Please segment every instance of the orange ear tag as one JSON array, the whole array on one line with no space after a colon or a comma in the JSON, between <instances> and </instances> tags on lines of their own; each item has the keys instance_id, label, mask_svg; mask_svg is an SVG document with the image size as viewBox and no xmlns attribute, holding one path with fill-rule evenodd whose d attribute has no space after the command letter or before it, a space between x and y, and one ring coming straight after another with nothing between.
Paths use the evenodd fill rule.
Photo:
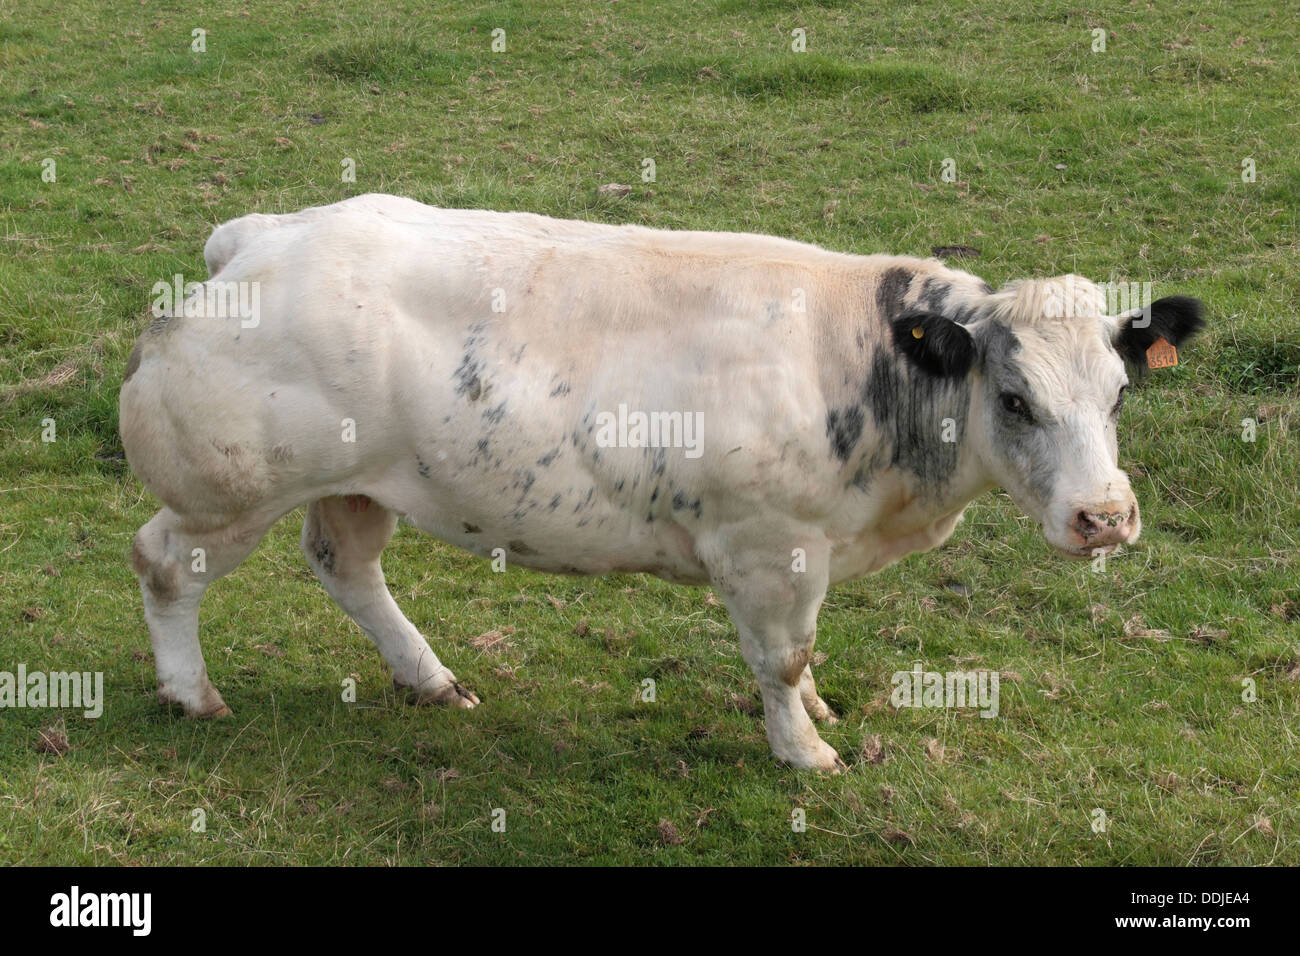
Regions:
<instances>
[{"instance_id":1,"label":"orange ear tag","mask_svg":"<svg viewBox=\"0 0 1300 956\"><path fill-rule=\"evenodd\" d=\"M1164 338L1157 338L1147 350L1146 355L1148 368L1155 369L1177 366L1178 358L1176 348Z\"/></svg>"}]
</instances>

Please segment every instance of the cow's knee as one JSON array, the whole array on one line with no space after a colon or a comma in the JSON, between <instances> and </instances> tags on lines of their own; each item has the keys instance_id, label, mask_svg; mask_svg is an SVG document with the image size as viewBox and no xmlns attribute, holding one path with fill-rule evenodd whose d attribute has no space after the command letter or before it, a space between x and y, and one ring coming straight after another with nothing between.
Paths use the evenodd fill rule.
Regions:
<instances>
[{"instance_id":1,"label":"cow's knee","mask_svg":"<svg viewBox=\"0 0 1300 956\"><path fill-rule=\"evenodd\" d=\"M171 532L160 519L161 514L138 530L132 543L132 565L143 587L158 604L171 604L181 597L185 582L185 577L179 560L169 552Z\"/></svg>"}]
</instances>

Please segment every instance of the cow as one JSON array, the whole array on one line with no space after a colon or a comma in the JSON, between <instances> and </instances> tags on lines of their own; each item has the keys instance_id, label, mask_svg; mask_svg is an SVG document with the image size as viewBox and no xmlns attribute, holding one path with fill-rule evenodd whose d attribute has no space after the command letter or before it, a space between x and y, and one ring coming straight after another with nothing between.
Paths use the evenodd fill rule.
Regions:
<instances>
[{"instance_id":1,"label":"cow","mask_svg":"<svg viewBox=\"0 0 1300 956\"><path fill-rule=\"evenodd\" d=\"M402 197L365 195L288 215L249 214L217 227L203 249L211 278L149 324L130 355L120 395L120 432L131 469L164 506L136 535L132 547L163 700L196 717L229 713L205 666L198 637L198 603L211 582L235 569L283 514L306 505L300 547L325 589L373 641L410 699L468 709L479 704L397 606L386 586L379 559L400 518L450 544L521 567L576 576L644 571L672 582L712 586L728 608L761 693L767 737L776 759L794 767L835 771L845 766L813 724L837 719L818 693L810 665L819 608L829 588L945 542L974 498L1000 485L1060 553L1089 558L1138 539L1141 517L1128 477L1117 465L1117 421L1128 377L1157 342L1176 348L1203 325L1201 303L1178 295L1110 315L1102 288L1078 276L1011 282L1000 289L933 259L840 253L783 238L567 221L532 214L434 208ZM258 314L214 314L209 291L251 286Z\"/></svg>"}]
</instances>

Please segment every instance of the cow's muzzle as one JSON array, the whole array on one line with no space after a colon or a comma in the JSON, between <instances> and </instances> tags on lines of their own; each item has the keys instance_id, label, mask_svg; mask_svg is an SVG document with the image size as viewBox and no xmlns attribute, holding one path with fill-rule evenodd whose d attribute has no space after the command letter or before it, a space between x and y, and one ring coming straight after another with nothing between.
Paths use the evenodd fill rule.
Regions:
<instances>
[{"instance_id":1,"label":"cow's muzzle","mask_svg":"<svg viewBox=\"0 0 1300 956\"><path fill-rule=\"evenodd\" d=\"M1127 502L1107 502L1101 505L1082 508L1075 513L1070 529L1072 538L1077 542L1080 552L1090 556L1098 552L1108 553L1120 544L1133 540L1140 526L1138 506L1131 500Z\"/></svg>"}]
</instances>

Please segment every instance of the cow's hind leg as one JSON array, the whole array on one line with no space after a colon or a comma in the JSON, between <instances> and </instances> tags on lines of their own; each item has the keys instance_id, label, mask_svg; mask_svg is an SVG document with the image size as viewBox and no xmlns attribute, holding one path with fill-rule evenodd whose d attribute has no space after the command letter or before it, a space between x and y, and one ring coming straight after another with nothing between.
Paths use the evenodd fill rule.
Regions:
<instances>
[{"instance_id":1,"label":"cow's hind leg","mask_svg":"<svg viewBox=\"0 0 1300 956\"><path fill-rule=\"evenodd\" d=\"M139 530L133 542L132 563L139 578L158 678L158 696L161 702L181 705L189 716L213 717L230 713L218 691L209 681L198 638L198 606L209 584L236 568L262 539L273 520L264 516L244 516L216 529L196 530L175 512L165 508Z\"/></svg>"},{"instance_id":2,"label":"cow's hind leg","mask_svg":"<svg viewBox=\"0 0 1300 956\"><path fill-rule=\"evenodd\" d=\"M437 703L466 708L479 704L478 698L459 684L452 672L441 663L421 633L402 613L386 587L379 557L396 529L397 515L363 495L322 498L309 505L300 542L309 564L330 595L369 636L391 668L396 686L409 689L418 703Z\"/></svg>"}]
</instances>

